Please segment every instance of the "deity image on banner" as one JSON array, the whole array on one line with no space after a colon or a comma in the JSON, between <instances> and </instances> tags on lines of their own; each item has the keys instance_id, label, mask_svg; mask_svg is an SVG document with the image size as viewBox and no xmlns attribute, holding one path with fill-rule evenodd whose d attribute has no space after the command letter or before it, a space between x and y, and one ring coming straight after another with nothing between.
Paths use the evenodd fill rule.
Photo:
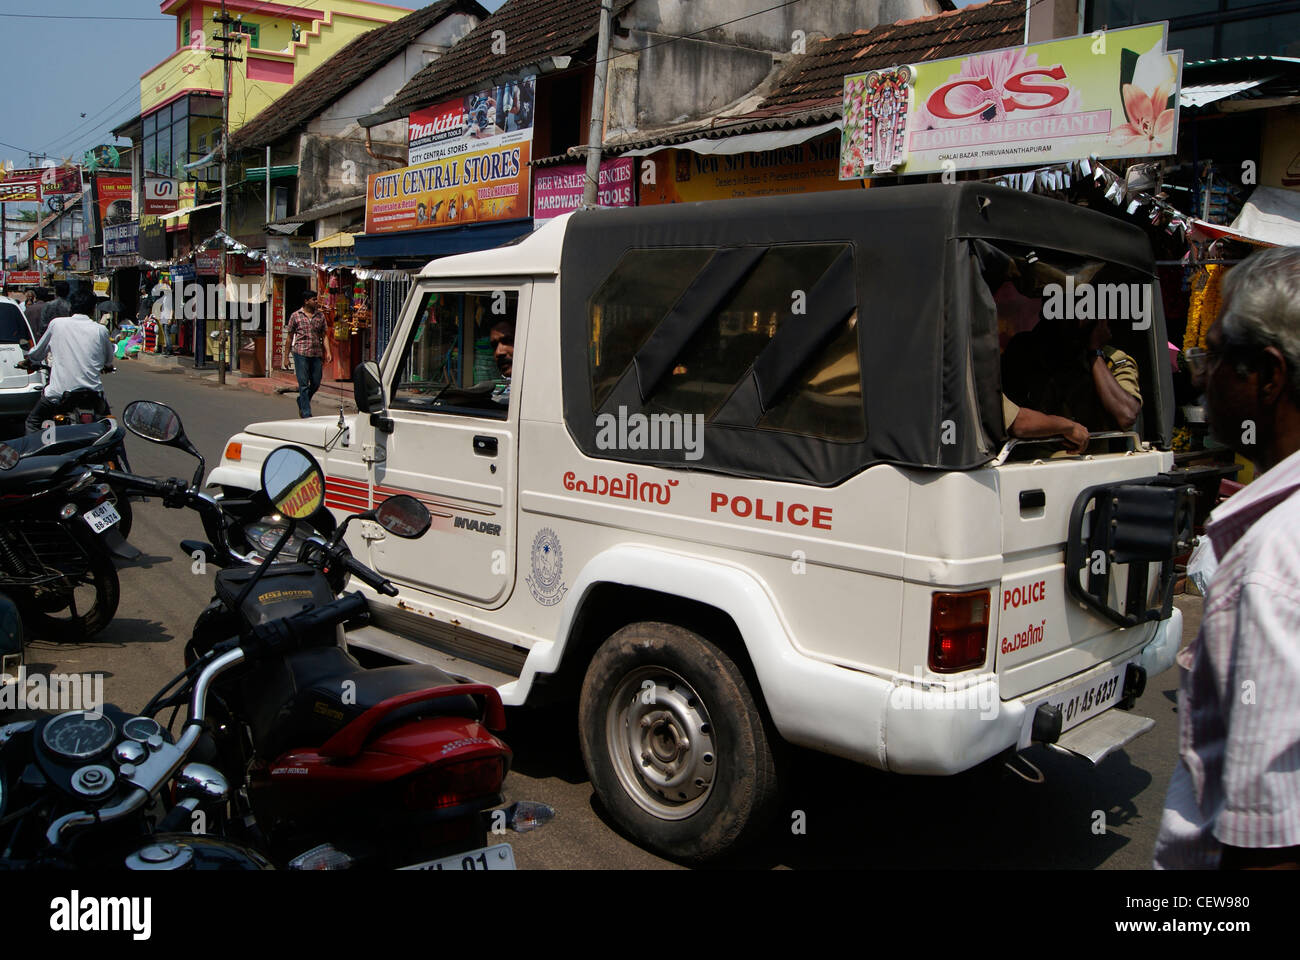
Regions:
<instances>
[{"instance_id":1,"label":"deity image on banner","mask_svg":"<svg viewBox=\"0 0 1300 960\"><path fill-rule=\"evenodd\" d=\"M910 93L913 74L907 65L892 70L871 72L867 79L867 91L868 161L875 175L891 174L904 162L905 140Z\"/></svg>"}]
</instances>

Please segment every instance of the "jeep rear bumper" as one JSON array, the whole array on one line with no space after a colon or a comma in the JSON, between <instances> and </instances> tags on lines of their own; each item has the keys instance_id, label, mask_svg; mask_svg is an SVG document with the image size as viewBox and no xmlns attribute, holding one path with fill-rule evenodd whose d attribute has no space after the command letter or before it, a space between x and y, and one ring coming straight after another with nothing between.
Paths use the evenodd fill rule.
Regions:
<instances>
[{"instance_id":1,"label":"jeep rear bumper","mask_svg":"<svg viewBox=\"0 0 1300 960\"><path fill-rule=\"evenodd\" d=\"M835 753L872 765L894 772L921 775L949 775L964 771L1009 749L1021 747L1028 711L1058 685L1031 691L1016 699L1001 701L996 675L985 675L968 686L922 689L908 681L896 682L845 670L841 682L858 687L859 703L881 704L879 726L845 718L861 735L858 743L846 744L842 736ZM1092 674L1103 675L1124 662L1133 662L1154 677L1172 665L1181 640L1183 624L1182 612L1175 607L1168 619L1159 622L1154 636L1136 652L1132 651L1099 664L1085 672L1059 682L1063 685L1087 682ZM844 703L845 696L826 696L823 703Z\"/></svg>"}]
</instances>

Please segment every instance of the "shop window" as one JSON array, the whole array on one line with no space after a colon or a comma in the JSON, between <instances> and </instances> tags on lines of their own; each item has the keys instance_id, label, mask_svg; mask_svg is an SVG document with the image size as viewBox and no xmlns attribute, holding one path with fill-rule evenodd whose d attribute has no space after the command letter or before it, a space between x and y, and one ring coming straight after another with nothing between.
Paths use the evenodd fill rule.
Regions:
<instances>
[{"instance_id":1,"label":"shop window","mask_svg":"<svg viewBox=\"0 0 1300 960\"><path fill-rule=\"evenodd\" d=\"M505 419L508 411L518 300L517 291L489 291L460 293L439 291L424 294L391 394L393 408L456 413Z\"/></svg>"}]
</instances>

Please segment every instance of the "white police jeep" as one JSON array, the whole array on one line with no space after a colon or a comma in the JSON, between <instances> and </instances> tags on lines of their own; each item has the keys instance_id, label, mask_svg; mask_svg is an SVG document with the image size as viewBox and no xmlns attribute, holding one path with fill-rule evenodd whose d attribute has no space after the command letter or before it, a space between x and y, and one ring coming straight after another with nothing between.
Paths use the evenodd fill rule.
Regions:
<instances>
[{"instance_id":1,"label":"white police jeep","mask_svg":"<svg viewBox=\"0 0 1300 960\"><path fill-rule=\"evenodd\" d=\"M962 184L579 213L552 221L516 245L434 261L419 275L383 360L357 368L357 416L255 424L236 436L209 481L231 490L255 489L261 458L285 441L308 447L328 470L328 505L337 518L400 492L416 494L435 514L432 533L410 542L363 523L349 531L352 550L402 588L399 599L374 598L375 624L349 633L349 643L498 685L507 705L576 697L585 759L598 796L620 824L647 846L689 862L715 857L751 837L775 811L787 743L905 774L951 774L1043 742L1096 760L1153 726L1127 711L1149 677L1172 665L1183 622L1171 602L1173 562L1191 538L1191 489L1171 468L1172 389L1151 249L1141 231L1088 210L986 185ZM1131 431L1096 425L1085 454L1065 455L1060 441L1012 441L1002 411L1001 355L1009 338L1038 324L1046 286L1057 280L1149 287L1151 311L1133 323L1111 322L1113 344L1138 364L1143 413Z\"/></svg>"}]
</instances>

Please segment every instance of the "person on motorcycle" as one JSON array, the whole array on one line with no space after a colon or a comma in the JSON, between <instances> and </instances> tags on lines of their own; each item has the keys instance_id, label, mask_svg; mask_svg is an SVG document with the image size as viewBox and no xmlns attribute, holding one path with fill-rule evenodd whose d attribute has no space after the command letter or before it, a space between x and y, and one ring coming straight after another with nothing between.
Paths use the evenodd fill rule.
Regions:
<instances>
[{"instance_id":1,"label":"person on motorcycle","mask_svg":"<svg viewBox=\"0 0 1300 960\"><path fill-rule=\"evenodd\" d=\"M101 373L113 369L114 351L107 330L90 317L96 300L89 290L80 289L70 296L71 316L57 318L50 322L44 334L26 356L26 365L51 357L49 382L26 420L26 433L31 434L40 432L42 425L60 412L65 396L77 390L90 390L99 396L97 415L106 415L109 404L104 400Z\"/></svg>"}]
</instances>

